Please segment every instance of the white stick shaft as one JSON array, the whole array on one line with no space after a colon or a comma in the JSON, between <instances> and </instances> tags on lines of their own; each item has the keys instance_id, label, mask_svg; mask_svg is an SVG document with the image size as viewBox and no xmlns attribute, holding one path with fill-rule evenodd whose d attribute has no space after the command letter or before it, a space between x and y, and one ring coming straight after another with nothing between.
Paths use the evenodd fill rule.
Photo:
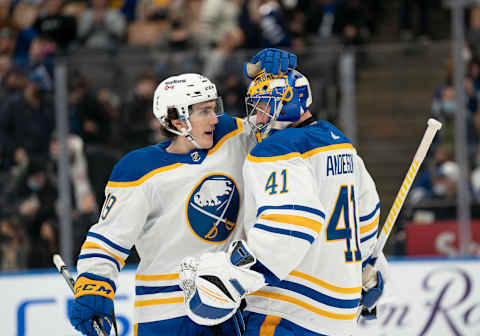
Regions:
<instances>
[{"instance_id":1,"label":"white stick shaft","mask_svg":"<svg viewBox=\"0 0 480 336\"><path fill-rule=\"evenodd\" d=\"M62 258L59 254L55 254L53 257L53 262L55 265L57 269L62 275L73 293L74 293L74 282L75 282L73 278L68 270L68 266L66 266ZM100 325L100 321L97 316L93 321L93 327L97 334L97 335L102 336L107 336L105 332L99 327Z\"/></svg>"},{"instance_id":2,"label":"white stick shaft","mask_svg":"<svg viewBox=\"0 0 480 336\"><path fill-rule=\"evenodd\" d=\"M428 126L407 173L398 192L379 235L377 243L372 254L372 258L377 258L379 254L383 249L390 234L410 189L421 165L438 130L442 127L441 123L434 119L428 119Z\"/></svg>"}]
</instances>

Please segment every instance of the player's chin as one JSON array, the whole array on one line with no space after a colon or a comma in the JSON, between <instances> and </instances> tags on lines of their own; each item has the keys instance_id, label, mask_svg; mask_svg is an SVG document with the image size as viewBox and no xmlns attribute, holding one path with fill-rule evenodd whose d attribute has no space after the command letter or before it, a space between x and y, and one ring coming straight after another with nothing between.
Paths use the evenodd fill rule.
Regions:
<instances>
[{"instance_id":1,"label":"player's chin","mask_svg":"<svg viewBox=\"0 0 480 336\"><path fill-rule=\"evenodd\" d=\"M200 147L204 149L208 149L212 147L213 145L213 135L214 134L210 135L205 134L199 142Z\"/></svg>"}]
</instances>

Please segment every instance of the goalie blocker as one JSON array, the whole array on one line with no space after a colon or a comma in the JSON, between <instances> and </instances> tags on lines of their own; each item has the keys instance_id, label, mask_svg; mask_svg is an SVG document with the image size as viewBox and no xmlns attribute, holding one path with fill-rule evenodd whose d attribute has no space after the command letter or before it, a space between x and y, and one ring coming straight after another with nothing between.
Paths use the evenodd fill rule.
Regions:
<instances>
[{"instance_id":1,"label":"goalie blocker","mask_svg":"<svg viewBox=\"0 0 480 336\"><path fill-rule=\"evenodd\" d=\"M263 274L248 269L256 262L256 258L243 241L234 241L230 246L227 252L208 253L204 254L197 260L191 257L184 258L180 266L180 286L184 292L187 315L195 322L202 325L217 325L231 318L240 306L242 298L247 294L257 290L266 285Z\"/></svg>"}]
</instances>

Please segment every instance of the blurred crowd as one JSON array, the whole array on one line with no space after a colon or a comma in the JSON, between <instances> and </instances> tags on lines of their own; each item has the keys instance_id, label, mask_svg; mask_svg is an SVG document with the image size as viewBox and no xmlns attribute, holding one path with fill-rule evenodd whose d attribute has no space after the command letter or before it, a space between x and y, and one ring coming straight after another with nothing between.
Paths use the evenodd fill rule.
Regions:
<instances>
[{"instance_id":1,"label":"blurred crowd","mask_svg":"<svg viewBox=\"0 0 480 336\"><path fill-rule=\"evenodd\" d=\"M104 187L113 166L122 155L131 150L161 141L158 122L152 114L152 98L155 87L166 76L176 72L193 71L201 72L218 83L227 113L237 116L244 115L243 98L247 84L239 71L232 71L231 56L241 49L257 50L264 47L277 47L291 49L298 53L330 38L345 46L360 46L370 42L379 31L384 12L384 2L377 0L91 0L0 0L0 270L12 270L51 267L51 254L59 250L58 154L59 147L54 105L54 60L59 57L77 55L86 49L115 54L120 48L153 47L168 55L168 60L153 66L145 66L132 80L117 84L124 89L120 91L100 86L87 74L88 70L69 67L68 80L69 154L74 250L76 256L87 230L95 222L104 199ZM401 0L398 33L407 40L429 38L429 12L433 4L428 0ZM454 95L446 87L439 88L438 99ZM476 95L480 86L472 76L469 86ZM478 63L472 62L470 75L478 77ZM435 112L439 118L450 118L448 112ZM477 104L476 97L472 107L472 119L476 114ZM415 7L421 15L411 14ZM412 18L419 16L418 25ZM119 70L132 64L123 64Z\"/></svg>"}]
</instances>

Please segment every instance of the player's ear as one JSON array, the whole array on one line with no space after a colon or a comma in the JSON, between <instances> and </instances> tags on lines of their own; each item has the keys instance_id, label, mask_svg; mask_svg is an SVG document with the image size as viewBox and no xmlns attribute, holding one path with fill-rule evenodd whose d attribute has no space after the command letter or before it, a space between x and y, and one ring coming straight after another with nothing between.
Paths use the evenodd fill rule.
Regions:
<instances>
[{"instance_id":1,"label":"player's ear","mask_svg":"<svg viewBox=\"0 0 480 336\"><path fill-rule=\"evenodd\" d=\"M173 119L175 120L171 120L172 125L178 130L181 131L182 129L186 129L187 124L179 119Z\"/></svg>"}]
</instances>

